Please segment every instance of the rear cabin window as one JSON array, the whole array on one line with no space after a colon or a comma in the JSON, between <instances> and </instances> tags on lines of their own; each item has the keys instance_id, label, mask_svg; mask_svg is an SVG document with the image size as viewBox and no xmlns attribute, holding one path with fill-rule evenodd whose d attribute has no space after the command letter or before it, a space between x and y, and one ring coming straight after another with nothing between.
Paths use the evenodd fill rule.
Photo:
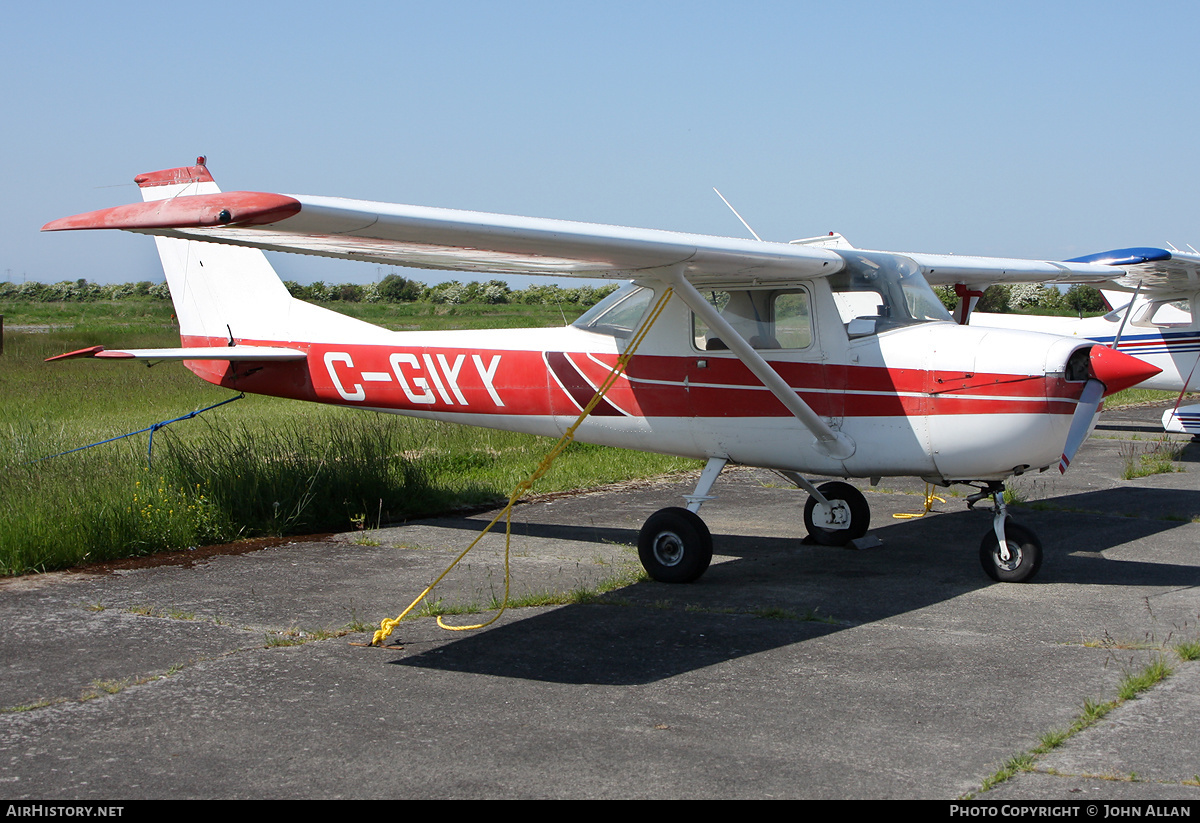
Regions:
<instances>
[{"instance_id":1,"label":"rear cabin window","mask_svg":"<svg viewBox=\"0 0 1200 823\"><path fill-rule=\"evenodd\" d=\"M778 349L798 350L809 348L813 339L809 295L806 290L793 288L780 290L704 291L705 299L718 310L725 321L754 348L763 350ZM702 319L692 314L693 344L701 351L718 351L730 348L717 331L709 329Z\"/></svg>"},{"instance_id":2,"label":"rear cabin window","mask_svg":"<svg viewBox=\"0 0 1200 823\"><path fill-rule=\"evenodd\" d=\"M1192 325L1193 317L1189 300L1184 299L1172 301L1163 301L1152 303L1135 319L1133 324L1139 326L1154 326L1166 328L1184 328Z\"/></svg>"}]
</instances>

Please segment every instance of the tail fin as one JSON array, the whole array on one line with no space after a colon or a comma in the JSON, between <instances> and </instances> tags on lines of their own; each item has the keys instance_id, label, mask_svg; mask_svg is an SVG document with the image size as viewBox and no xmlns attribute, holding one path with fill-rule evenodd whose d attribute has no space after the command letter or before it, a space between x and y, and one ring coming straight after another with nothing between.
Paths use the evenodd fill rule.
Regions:
<instances>
[{"instance_id":1,"label":"tail fin","mask_svg":"<svg viewBox=\"0 0 1200 823\"><path fill-rule=\"evenodd\" d=\"M1131 301L1138 299L1144 302L1146 297L1135 295L1134 293L1101 288L1100 291L1103 299L1109 312L1118 311L1124 313Z\"/></svg>"},{"instance_id":2,"label":"tail fin","mask_svg":"<svg viewBox=\"0 0 1200 823\"><path fill-rule=\"evenodd\" d=\"M1194 404L1165 410L1162 419L1162 424L1165 431L1185 433L1200 437L1200 404Z\"/></svg>"},{"instance_id":3,"label":"tail fin","mask_svg":"<svg viewBox=\"0 0 1200 823\"><path fill-rule=\"evenodd\" d=\"M839 233L831 231L826 235L788 241L792 245L801 245L822 248L852 250L856 248Z\"/></svg>"},{"instance_id":4,"label":"tail fin","mask_svg":"<svg viewBox=\"0 0 1200 823\"><path fill-rule=\"evenodd\" d=\"M256 249L157 236L155 240L180 326L182 342L186 346L227 345L232 340L287 340L288 319L293 299L262 252ZM135 178L145 201L165 200L182 195L214 194L221 192L206 166L204 157L198 157L196 165L142 174Z\"/></svg>"}]
</instances>

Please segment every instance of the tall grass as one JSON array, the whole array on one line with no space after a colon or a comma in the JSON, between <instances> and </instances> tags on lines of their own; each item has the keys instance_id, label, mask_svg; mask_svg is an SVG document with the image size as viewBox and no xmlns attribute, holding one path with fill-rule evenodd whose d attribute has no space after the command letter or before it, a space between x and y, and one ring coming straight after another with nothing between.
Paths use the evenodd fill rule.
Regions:
<instances>
[{"instance_id":1,"label":"tall grass","mask_svg":"<svg viewBox=\"0 0 1200 823\"><path fill-rule=\"evenodd\" d=\"M1136 386L1116 393L1105 399L1104 408L1110 410L1131 406L1148 405L1175 401L1179 396L1179 391L1165 391L1140 388ZM1184 398L1184 403L1194 402L1194 392L1188 392L1189 396Z\"/></svg>"},{"instance_id":2,"label":"tall grass","mask_svg":"<svg viewBox=\"0 0 1200 823\"><path fill-rule=\"evenodd\" d=\"M0 468L0 574L19 574L227 541L241 537L349 530L359 525L376 526L474 505L500 503L533 470L552 443L548 439L513 433L482 431L452 424L334 408L318 408L281 424L266 413L259 422L191 421L188 429L159 431L151 463L143 449L147 435L29 464L8 459ZM696 467L695 461L578 444L567 449L537 491L583 488L634 476L650 476ZM49 432L31 435L42 447L54 441Z\"/></svg>"},{"instance_id":3,"label":"tall grass","mask_svg":"<svg viewBox=\"0 0 1200 823\"><path fill-rule=\"evenodd\" d=\"M121 327L87 323L39 334L8 333L0 361L0 574L10 575L173 550L257 535L340 531L501 501L535 468L552 443L545 438L252 395L156 433L152 461L148 461L146 434L55 457L60 452L131 432L229 398L230 392L204 383L175 362L148 369L138 364L85 361L41 362L44 357L93 344L149 347L178 345L178 338L155 317ZM695 461L578 444L567 449L536 491L557 491L693 468Z\"/></svg>"},{"instance_id":4,"label":"tall grass","mask_svg":"<svg viewBox=\"0 0 1200 823\"><path fill-rule=\"evenodd\" d=\"M381 415L369 413L339 418L329 417L315 426L294 421L268 431L243 424L231 426L207 426L199 436L168 438L162 453L161 472L177 480L179 487L202 496L213 517L212 528L226 538L241 532L276 534L349 529L354 520L393 520L437 508L422 469L402 454L409 444L401 427Z\"/></svg>"}]
</instances>

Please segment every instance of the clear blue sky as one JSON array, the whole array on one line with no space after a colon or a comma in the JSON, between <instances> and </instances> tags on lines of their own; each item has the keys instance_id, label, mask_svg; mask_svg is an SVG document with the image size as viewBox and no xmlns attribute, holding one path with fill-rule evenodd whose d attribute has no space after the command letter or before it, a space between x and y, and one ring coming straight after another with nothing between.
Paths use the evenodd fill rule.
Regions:
<instances>
[{"instance_id":1,"label":"clear blue sky","mask_svg":"<svg viewBox=\"0 0 1200 823\"><path fill-rule=\"evenodd\" d=\"M5 3L0 7L1 147L0 279L126 281L162 278L150 239L123 233L38 233L48 219L140 199L131 179L136 173L190 163L202 153L223 188L341 196L739 236L745 231L710 189L716 185L765 239L785 240L838 230L862 248L1061 258L1127 245L1200 244L1196 193L1200 6L1194 3L1018 2L737 2L442 2ZM377 266L280 255L271 259L286 279L367 282L378 278ZM429 282L448 278L437 272L414 273Z\"/></svg>"}]
</instances>

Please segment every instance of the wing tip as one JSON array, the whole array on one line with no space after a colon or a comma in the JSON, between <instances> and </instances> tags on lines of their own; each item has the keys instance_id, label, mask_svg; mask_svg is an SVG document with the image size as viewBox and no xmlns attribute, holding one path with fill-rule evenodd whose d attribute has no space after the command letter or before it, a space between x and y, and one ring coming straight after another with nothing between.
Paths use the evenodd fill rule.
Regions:
<instances>
[{"instance_id":1,"label":"wing tip","mask_svg":"<svg viewBox=\"0 0 1200 823\"><path fill-rule=\"evenodd\" d=\"M1133 247L1107 251L1071 259L1063 262L1072 263L1085 263L1107 265L1116 267L1136 265L1148 262L1155 262L1169 260L1173 257L1171 252L1165 249L1150 247Z\"/></svg>"},{"instance_id":2,"label":"wing tip","mask_svg":"<svg viewBox=\"0 0 1200 823\"><path fill-rule=\"evenodd\" d=\"M165 200L157 200L108 208L54 220L44 225L42 231L105 229L145 230L162 229L210 228L228 225L263 225L278 222L299 213L302 208L300 201L285 195L257 192L229 192L214 194L181 196Z\"/></svg>"}]
</instances>

